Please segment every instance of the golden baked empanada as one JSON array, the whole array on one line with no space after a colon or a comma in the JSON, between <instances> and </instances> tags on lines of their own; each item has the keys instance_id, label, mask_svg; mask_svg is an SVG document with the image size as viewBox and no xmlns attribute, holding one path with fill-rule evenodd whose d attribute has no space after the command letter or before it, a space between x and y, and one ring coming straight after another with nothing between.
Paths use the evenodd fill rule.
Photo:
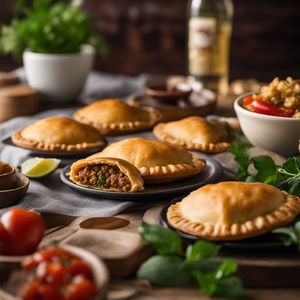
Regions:
<instances>
[{"instance_id":1,"label":"golden baked empanada","mask_svg":"<svg viewBox=\"0 0 300 300\"><path fill-rule=\"evenodd\" d=\"M131 138L117 142L116 142L108 146L102 151L93 155L88 158L101 157L114 157L123 159L129 162L138 168L143 178L147 182L165 182L172 181L192 176L198 173L205 168L206 164L202 158L174 145L159 141L142 138Z\"/></svg>"},{"instance_id":2,"label":"golden baked empanada","mask_svg":"<svg viewBox=\"0 0 300 300\"><path fill-rule=\"evenodd\" d=\"M155 136L159 139L176 145L181 146L189 150L193 150L202 152L215 153L226 151L229 148L230 144L228 141L228 133L226 129L221 125L215 122L214 123L206 120L206 119L196 116L191 116L178 121L157 124L153 130Z\"/></svg>"},{"instance_id":3,"label":"golden baked empanada","mask_svg":"<svg viewBox=\"0 0 300 300\"><path fill-rule=\"evenodd\" d=\"M257 236L265 233L273 229L289 223L300 213L300 198L280 190L273 186L261 183L223 182L215 184L210 184L202 187L192 192L181 201L168 207L167 218L169 224L180 231L210 240L237 240Z\"/></svg>"},{"instance_id":4,"label":"golden baked empanada","mask_svg":"<svg viewBox=\"0 0 300 300\"><path fill-rule=\"evenodd\" d=\"M74 118L79 121L90 125L96 128L102 135L113 135L149 129L153 127L162 117L161 113L157 110L152 108L141 108L129 105L124 101L117 99L103 99L95 102L75 112Z\"/></svg>"},{"instance_id":5,"label":"golden baked empanada","mask_svg":"<svg viewBox=\"0 0 300 300\"><path fill-rule=\"evenodd\" d=\"M104 145L105 142L100 133L94 128L71 119L62 117L52 117L50 118L42 119L20 130L12 135L12 140L15 145L30 149L44 151L77 152L84 151L90 149L98 148Z\"/></svg>"},{"instance_id":6,"label":"golden baked empanada","mask_svg":"<svg viewBox=\"0 0 300 300\"><path fill-rule=\"evenodd\" d=\"M79 185L95 189L116 191L121 192L135 192L144 190L143 184L143 180L138 169L128 162L122 159L106 157L98 157L100 158L88 159L82 159L72 164L69 176L72 181Z\"/></svg>"}]
</instances>

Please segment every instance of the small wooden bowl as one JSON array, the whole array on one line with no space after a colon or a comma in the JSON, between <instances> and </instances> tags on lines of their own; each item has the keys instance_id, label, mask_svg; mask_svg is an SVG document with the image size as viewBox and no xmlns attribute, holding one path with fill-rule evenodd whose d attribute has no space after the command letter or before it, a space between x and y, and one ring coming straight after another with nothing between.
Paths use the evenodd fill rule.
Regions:
<instances>
[{"instance_id":1,"label":"small wooden bowl","mask_svg":"<svg viewBox=\"0 0 300 300\"><path fill-rule=\"evenodd\" d=\"M158 100L165 102L172 103L176 102L180 99L188 99L191 93L192 93L192 89L190 85L186 83L182 83L172 86L170 86L165 83L161 84L162 83L158 84L154 84L148 85L145 89L145 94Z\"/></svg>"},{"instance_id":2,"label":"small wooden bowl","mask_svg":"<svg viewBox=\"0 0 300 300\"><path fill-rule=\"evenodd\" d=\"M77 247L68 245L59 245L59 247L65 249L71 253L76 255L86 262L91 268L93 273L93 278L98 292L94 299L95 300L105 299L107 293L109 282L109 273L107 268L104 262L93 254L87 251L82 248ZM11 272L17 270L20 266L20 264L25 257L26 256L0 256L0 267L1 273L11 274ZM0 300L19 300L21 299L11 293L12 287L8 287L2 284L0 291Z\"/></svg>"},{"instance_id":3,"label":"small wooden bowl","mask_svg":"<svg viewBox=\"0 0 300 300\"><path fill-rule=\"evenodd\" d=\"M26 193L29 186L30 180L26 177L20 173L14 173L14 178L12 188L0 191L0 208L10 206L17 203Z\"/></svg>"},{"instance_id":4,"label":"small wooden bowl","mask_svg":"<svg viewBox=\"0 0 300 300\"><path fill-rule=\"evenodd\" d=\"M13 117L25 115L29 115L33 114L37 112L39 101L38 94L35 90L30 87L26 85L10 85L12 86L0 87L0 122L2 122Z\"/></svg>"},{"instance_id":5,"label":"small wooden bowl","mask_svg":"<svg viewBox=\"0 0 300 300\"><path fill-rule=\"evenodd\" d=\"M2 173L0 175L0 191L10 189L13 185L14 184L15 170L12 166L8 164L4 164L3 167Z\"/></svg>"}]
</instances>

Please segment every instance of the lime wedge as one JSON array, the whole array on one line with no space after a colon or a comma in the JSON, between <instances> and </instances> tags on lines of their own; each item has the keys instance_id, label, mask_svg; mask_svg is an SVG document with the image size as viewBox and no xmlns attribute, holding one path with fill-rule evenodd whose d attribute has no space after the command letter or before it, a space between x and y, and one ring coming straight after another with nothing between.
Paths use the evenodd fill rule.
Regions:
<instances>
[{"instance_id":1,"label":"lime wedge","mask_svg":"<svg viewBox=\"0 0 300 300\"><path fill-rule=\"evenodd\" d=\"M21 173L30 178L40 178L45 176L51 173L57 169L59 165L60 161L59 159L49 158L42 158L37 157L25 160L21 166Z\"/></svg>"}]
</instances>

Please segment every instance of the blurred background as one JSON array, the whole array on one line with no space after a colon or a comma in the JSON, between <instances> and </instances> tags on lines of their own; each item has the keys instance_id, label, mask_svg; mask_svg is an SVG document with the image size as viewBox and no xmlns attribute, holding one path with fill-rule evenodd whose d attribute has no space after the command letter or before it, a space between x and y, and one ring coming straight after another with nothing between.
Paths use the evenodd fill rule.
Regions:
<instances>
[{"instance_id":1,"label":"blurred background","mask_svg":"<svg viewBox=\"0 0 300 300\"><path fill-rule=\"evenodd\" d=\"M109 55L105 58L97 58L93 68L105 72L133 75L142 73L159 74L186 74L186 10L187 0L85 0L85 9L94 15L94 25L97 31L105 37L109 45ZM288 75L299 78L300 62L299 58L300 48L300 0L233 0L234 6L233 34L231 43L230 66L230 79L243 78L254 78L267 82L276 76L284 78ZM0 23L9 23L12 16L15 0L0 0ZM0 56L0 62L1 70L11 71L18 66L10 56Z\"/></svg>"}]
</instances>

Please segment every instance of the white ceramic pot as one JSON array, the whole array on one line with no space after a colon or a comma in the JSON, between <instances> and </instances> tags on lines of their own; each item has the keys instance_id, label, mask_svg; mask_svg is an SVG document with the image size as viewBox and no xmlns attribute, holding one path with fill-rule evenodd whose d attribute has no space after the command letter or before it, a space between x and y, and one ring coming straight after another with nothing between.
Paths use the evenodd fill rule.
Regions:
<instances>
[{"instance_id":1,"label":"white ceramic pot","mask_svg":"<svg viewBox=\"0 0 300 300\"><path fill-rule=\"evenodd\" d=\"M92 67L95 51L93 47L88 45L82 47L81 52L72 54L48 54L25 51L23 55L23 59L26 77L30 86L34 88L40 92L42 96L48 100L59 102L66 102L76 98L83 89L86 79Z\"/></svg>"},{"instance_id":2,"label":"white ceramic pot","mask_svg":"<svg viewBox=\"0 0 300 300\"><path fill-rule=\"evenodd\" d=\"M300 136L300 118L293 118L273 116L256 113L243 108L242 101L244 97L251 94L248 93L237 98L234 104L234 108L238 117L242 130L245 135L254 146L270 150L277 153L285 156L298 155L299 153L298 147Z\"/></svg>"}]
</instances>

